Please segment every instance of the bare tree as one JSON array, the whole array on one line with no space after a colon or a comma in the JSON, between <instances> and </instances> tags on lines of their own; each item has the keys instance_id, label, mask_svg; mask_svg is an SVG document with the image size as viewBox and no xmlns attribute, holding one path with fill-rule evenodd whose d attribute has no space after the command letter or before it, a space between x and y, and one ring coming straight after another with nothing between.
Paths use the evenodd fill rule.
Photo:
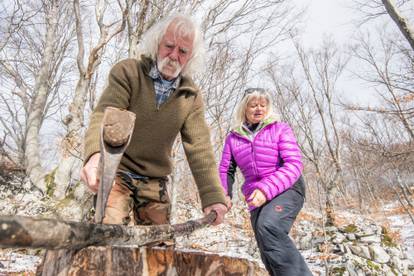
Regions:
<instances>
[{"instance_id":1,"label":"bare tree","mask_svg":"<svg viewBox=\"0 0 414 276\"><path fill-rule=\"evenodd\" d=\"M355 10L362 14L361 24L364 24L372 20L387 14L394 22L404 37L411 47L411 50L414 50L414 35L412 27L406 17L403 16L400 10L402 9L405 4L411 2L408 0L398 0L395 2L392 0L372 0L368 1L364 0L354 0Z\"/></svg>"},{"instance_id":2,"label":"bare tree","mask_svg":"<svg viewBox=\"0 0 414 276\"><path fill-rule=\"evenodd\" d=\"M2 53L4 57L0 62L1 69L4 74L2 79L7 85L11 94L2 94L5 115L1 121L5 131L9 136L8 145L17 148L20 163L24 161L27 174L34 185L45 193L47 188L43 178L45 173L40 156L39 134L45 120L62 105L59 102L63 94L58 91L64 85L65 75L70 71L63 59L70 44L71 32L62 32L62 28L70 26L70 19L67 15L67 6L64 1L44 1L35 3L18 1L16 0L14 12L8 18L11 27L14 19L20 14L24 20L19 22L19 27L14 29L14 33L9 34L8 43L4 45ZM65 34L58 36L58 32Z\"/></svg>"},{"instance_id":3,"label":"bare tree","mask_svg":"<svg viewBox=\"0 0 414 276\"><path fill-rule=\"evenodd\" d=\"M414 49L414 35L412 27L409 24L408 20L401 15L396 6L392 0L382 0L382 2L388 14L395 23L412 48L413 51Z\"/></svg>"},{"instance_id":4,"label":"bare tree","mask_svg":"<svg viewBox=\"0 0 414 276\"><path fill-rule=\"evenodd\" d=\"M74 95L69 106L69 112L65 117L63 121L66 128L66 133L62 141L60 151L62 155L57 166L54 179L56 186L55 197L59 199L63 198L67 189L73 185L72 180L75 180L80 169L81 159L82 132L85 124L84 120L84 116L88 95L91 91L93 87L93 77L102 59L105 47L113 38L125 29L128 11L127 7L118 2L118 14L114 15L108 12L108 2L104 1L97 1L95 8L96 21L99 31L99 36L97 39L96 44L86 51L85 37L81 12L81 8L79 0L73 0L73 8L75 16L78 53L76 58L79 77L75 88ZM105 23L105 17L113 17L110 23ZM89 53L85 63L85 52ZM79 194L84 195L83 189Z\"/></svg>"},{"instance_id":5,"label":"bare tree","mask_svg":"<svg viewBox=\"0 0 414 276\"><path fill-rule=\"evenodd\" d=\"M326 224L333 225L335 220L334 210L335 198L339 195L345 196L344 179L344 166L342 158L342 144L339 132L340 130L338 112L336 104L338 97L336 93L336 83L343 72L347 61L332 42L326 40L319 50L305 51L298 42L294 42L298 63L285 68L272 63L268 68L268 72L276 91L277 106L281 112L283 119L291 123L295 128L299 137L305 159L312 165L317 182L321 184L326 195L325 200L325 210L327 215Z\"/></svg>"},{"instance_id":6,"label":"bare tree","mask_svg":"<svg viewBox=\"0 0 414 276\"><path fill-rule=\"evenodd\" d=\"M362 110L369 112L376 113L391 118L403 128L408 138L412 141L414 140L414 109L412 105L414 99L413 84L408 80L412 80L414 75L414 67L409 63L414 59L405 51L401 51L394 41L385 36L381 41L381 47L375 50L368 38L361 37L360 43L359 47L353 48L352 52L358 59L362 61L362 66L366 66L368 70L354 73L360 78L376 87L378 97L381 101L377 106L373 105L364 107L353 105L347 105L348 109L353 110Z\"/></svg>"}]
</instances>

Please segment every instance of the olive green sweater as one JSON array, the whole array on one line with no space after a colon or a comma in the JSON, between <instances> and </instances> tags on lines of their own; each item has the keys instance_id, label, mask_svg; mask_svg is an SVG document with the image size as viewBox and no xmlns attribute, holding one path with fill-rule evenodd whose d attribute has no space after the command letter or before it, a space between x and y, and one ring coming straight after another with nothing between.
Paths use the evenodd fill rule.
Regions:
<instances>
[{"instance_id":1,"label":"olive green sweater","mask_svg":"<svg viewBox=\"0 0 414 276\"><path fill-rule=\"evenodd\" d=\"M151 177L162 177L170 174L172 170L171 156L172 146L179 132L180 134L184 150L200 194L203 208L215 203L225 203L224 195L221 187L210 139L210 133L204 117L204 106L201 93L191 79L183 76L179 86L163 105L157 109L153 81L148 75L153 62L148 58L142 56L140 61L133 59L126 59L114 65L110 72L107 85L90 119L90 124L85 136L85 162L93 154L100 151L99 146L99 131L105 107L111 106L126 109L135 113L136 117L135 125L130 144L127 148L121 161L120 169L128 170L135 173Z\"/></svg>"}]
</instances>

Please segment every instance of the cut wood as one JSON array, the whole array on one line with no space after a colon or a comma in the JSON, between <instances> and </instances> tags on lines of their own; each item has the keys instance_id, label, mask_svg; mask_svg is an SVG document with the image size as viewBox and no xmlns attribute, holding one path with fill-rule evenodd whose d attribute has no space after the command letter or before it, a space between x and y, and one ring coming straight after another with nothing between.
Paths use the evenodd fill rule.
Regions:
<instances>
[{"instance_id":1,"label":"cut wood","mask_svg":"<svg viewBox=\"0 0 414 276\"><path fill-rule=\"evenodd\" d=\"M249 261L245 259L223 256L216 254L201 252L174 250L171 248L161 248L157 247L149 248L144 247L140 248L91 247L78 250L69 250L65 249L46 252L43 264L38 269L36 275L48 276L85 275L105 275L112 276L117 275L136 276L140 275L151 276L167 275L170 276L192 276L196 275L205 276L220 276L224 275L239 276L258 276L269 275L266 271L255 263Z\"/></svg>"}]
</instances>

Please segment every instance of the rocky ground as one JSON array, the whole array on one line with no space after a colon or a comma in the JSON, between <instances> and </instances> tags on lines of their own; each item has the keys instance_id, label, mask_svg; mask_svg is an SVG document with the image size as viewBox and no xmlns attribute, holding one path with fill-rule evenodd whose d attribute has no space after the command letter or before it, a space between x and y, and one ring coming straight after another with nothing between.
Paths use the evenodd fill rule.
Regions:
<instances>
[{"instance_id":1,"label":"rocky ground","mask_svg":"<svg viewBox=\"0 0 414 276\"><path fill-rule=\"evenodd\" d=\"M389 204L378 214L370 214L375 217L366 216L348 211L338 210L338 225L334 227L322 228L320 212L307 207L302 211L292 230L292 236L304 256L314 275L414 275L414 227L408 216L397 210L399 205ZM228 256L244 258L263 266L256 245L249 223L247 212L240 206L235 206L228 215L226 224L201 230L191 235L178 238L176 242L176 247L183 250L212 252ZM7 215L46 216L54 211L47 199L40 199L40 195L21 184L18 179L14 182L3 183L0 178L0 215ZM44 251L19 249L20 250L2 249L0 253L0 275L34 275L36 268L41 261ZM172 223L178 223L190 219L200 217L202 213L185 202L178 202L177 214Z\"/></svg>"}]
</instances>

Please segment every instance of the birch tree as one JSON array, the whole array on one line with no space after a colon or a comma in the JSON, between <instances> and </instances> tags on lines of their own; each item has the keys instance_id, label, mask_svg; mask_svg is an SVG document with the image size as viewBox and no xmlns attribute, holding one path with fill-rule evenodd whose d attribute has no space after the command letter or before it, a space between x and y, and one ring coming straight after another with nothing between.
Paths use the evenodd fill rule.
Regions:
<instances>
[{"instance_id":1,"label":"birch tree","mask_svg":"<svg viewBox=\"0 0 414 276\"><path fill-rule=\"evenodd\" d=\"M66 133L60 146L61 157L55 173L54 181L56 186L55 195L57 199L63 198L69 187L73 186L79 172L82 158L81 153L83 133L85 123L84 116L88 100L88 95L93 94L89 99L95 100L94 81L94 76L103 56L105 48L110 41L125 29L128 12L126 4L117 3L118 7L115 7L115 14L109 13L108 1L96 1L95 12L95 18L99 34L96 40L92 38L95 44L88 49L85 40L85 24L84 20L85 16L81 14L81 10L89 11L86 7L81 8L80 0L73 0L73 7L76 25L76 34L78 50L76 61L79 75L71 101L68 108L68 112L63 121L66 128ZM82 184L78 193L81 197L84 193L83 185ZM109 23L107 23L107 17L109 17ZM84 58L88 52L87 59Z\"/></svg>"},{"instance_id":2,"label":"birch tree","mask_svg":"<svg viewBox=\"0 0 414 276\"><path fill-rule=\"evenodd\" d=\"M71 32L62 32L63 25L66 29L70 24L70 19L67 15L67 6L64 1L44 1L32 3L31 1L14 1L15 12L7 18L13 27L13 20L17 14L23 16L14 33L9 33L8 43L3 46L3 58L0 63L3 74L3 80L12 93L2 95L5 114L1 121L5 131L9 136L9 145L17 149L19 161L23 162L28 176L33 184L42 192L46 192L47 188L44 181L45 170L40 157L41 153L39 134L47 116L59 109L62 93L59 93L59 89L64 83L65 75L70 71L64 61L64 56L70 45ZM58 37L58 33L63 34Z\"/></svg>"}]
</instances>

